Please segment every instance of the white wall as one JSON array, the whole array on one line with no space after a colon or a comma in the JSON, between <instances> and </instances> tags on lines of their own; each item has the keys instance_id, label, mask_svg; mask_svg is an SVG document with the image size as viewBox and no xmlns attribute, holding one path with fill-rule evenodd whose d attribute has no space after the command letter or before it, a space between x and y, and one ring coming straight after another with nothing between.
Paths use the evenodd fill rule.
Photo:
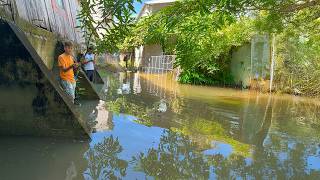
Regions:
<instances>
[{"instance_id":1,"label":"white wall","mask_svg":"<svg viewBox=\"0 0 320 180\"><path fill-rule=\"evenodd\" d=\"M163 55L162 49L160 45L155 44L153 45L147 45L142 48L144 48L143 51L143 55L141 59L140 66L146 66L148 62L152 55L153 56L158 56Z\"/></svg>"}]
</instances>

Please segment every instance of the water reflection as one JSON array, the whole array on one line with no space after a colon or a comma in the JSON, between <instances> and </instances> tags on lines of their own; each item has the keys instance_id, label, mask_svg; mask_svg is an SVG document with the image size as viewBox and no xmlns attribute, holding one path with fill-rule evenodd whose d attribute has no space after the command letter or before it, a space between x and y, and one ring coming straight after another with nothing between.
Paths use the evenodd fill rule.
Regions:
<instances>
[{"instance_id":1,"label":"water reflection","mask_svg":"<svg viewBox=\"0 0 320 180\"><path fill-rule=\"evenodd\" d=\"M36 87L38 92L36 93L36 97L33 99L32 104L34 114L35 114L39 116L43 116L47 115L48 105L48 99L45 93L45 89L43 84L37 84Z\"/></svg>"},{"instance_id":2,"label":"water reflection","mask_svg":"<svg viewBox=\"0 0 320 180\"><path fill-rule=\"evenodd\" d=\"M160 179L238 179L317 179L320 175L320 168L318 163L320 148L311 143L299 142L293 139L273 133L269 135L264 144L264 148L253 148L253 154L249 157L235 153L234 148L227 143L216 141L214 147L204 150L195 142L187 136L177 132L156 127L150 128L133 123L134 117L120 115L115 117L115 129L111 132L106 132L103 134L97 134L95 139L103 143L97 143L99 146L93 145L88 152L99 157L97 158L89 158L89 168L92 167L91 163L98 163L103 162L105 166L111 167L107 172L116 174L121 178L121 168L127 179L147 179L151 178ZM122 162L111 165L109 159L114 159L113 162ZM106 161L101 161L100 155L107 159ZM100 165L101 169L95 172L101 172L104 166ZM118 137L118 140L112 137Z\"/></svg>"},{"instance_id":3,"label":"water reflection","mask_svg":"<svg viewBox=\"0 0 320 180\"><path fill-rule=\"evenodd\" d=\"M62 139L39 138L31 137L1 137L0 142L0 167L1 179L5 180L26 179L38 179L55 180L59 179L74 180L83 179L83 173L87 167L87 163L83 158L83 154L87 151L89 143Z\"/></svg>"},{"instance_id":4,"label":"water reflection","mask_svg":"<svg viewBox=\"0 0 320 180\"><path fill-rule=\"evenodd\" d=\"M320 106L311 101L303 99L288 97L267 96L248 92L241 92L236 90L178 85L168 85L170 77L166 80L161 77L131 74L125 75L107 75L107 89L103 90L108 101L88 102L82 105L84 113L92 117L91 125L96 130L92 135L92 141L83 143L73 142L55 141L51 146L52 141L44 140L38 143L35 139L27 141L23 138L20 142L16 140L0 140L0 171L4 170L4 179L13 179L22 178L21 172L28 179L80 179L228 179L320 179L320 121ZM123 88L123 84L131 89L119 95L118 89ZM39 169L44 173L37 175ZM159 83L167 81L167 85ZM50 165L54 161L54 165Z\"/></svg>"},{"instance_id":5,"label":"water reflection","mask_svg":"<svg viewBox=\"0 0 320 180\"><path fill-rule=\"evenodd\" d=\"M210 166L206 158L199 150L196 144L195 144L183 136L171 131L164 130L160 138L160 142L157 148L152 148L148 149L147 153L141 153L132 159L135 164L136 170L144 173L148 176L154 177L156 179L209 179Z\"/></svg>"},{"instance_id":6,"label":"water reflection","mask_svg":"<svg viewBox=\"0 0 320 180\"><path fill-rule=\"evenodd\" d=\"M230 179L237 178L261 178L265 179L280 178L315 178L320 176L320 171L319 138L318 106L313 103L307 103L302 99L294 101L290 96L282 98L224 89L183 86L176 85L167 87L165 78L155 75L149 77L142 74L138 80L137 75L127 74L125 80L129 87L137 87L136 82L139 82L140 94L135 91L122 95L110 94L107 108L118 114L130 114L138 117L132 121L151 127L160 127L168 130L159 137L160 141L157 147L150 149L133 158L137 166L135 170L142 171L148 176L161 178L165 177L174 179L193 178L197 177L201 179L214 178ZM192 163L204 177L197 176L197 172L193 172L192 168L186 168L190 176L184 176L182 172L176 171L171 166L169 155L175 154L166 151L163 140L174 135L183 138L195 147L193 153L198 153L202 164L211 168L205 169L209 172L207 177L199 164ZM187 150L193 151L190 145L176 142L170 148L175 151L181 147ZM184 155L177 155L178 160L184 160ZM173 163L180 170L185 169ZM211 93L206 93L209 88ZM161 163L161 159L167 160Z\"/></svg>"},{"instance_id":7,"label":"water reflection","mask_svg":"<svg viewBox=\"0 0 320 180\"><path fill-rule=\"evenodd\" d=\"M308 154L312 147L306 145L302 143L296 143L292 144L286 141L269 142L264 149L255 150L254 155L252 159L246 159L242 156L237 155L233 155L226 158L221 155L210 156L210 159L212 159L212 164L215 169L214 173L214 177L218 178L227 179L232 179L238 177L245 179L253 179L251 178L260 179L315 179L319 178L320 174L319 169L313 169L309 166L309 162ZM273 143L279 143L281 149L276 149Z\"/></svg>"},{"instance_id":8,"label":"water reflection","mask_svg":"<svg viewBox=\"0 0 320 180\"><path fill-rule=\"evenodd\" d=\"M84 175L86 179L116 179L123 178L126 174L126 169L128 165L127 161L118 158L118 154L122 152L122 148L117 138L113 138L113 136L104 139L104 141L96 144L92 147L85 153L85 157L88 162L88 168L85 172Z\"/></svg>"}]
</instances>

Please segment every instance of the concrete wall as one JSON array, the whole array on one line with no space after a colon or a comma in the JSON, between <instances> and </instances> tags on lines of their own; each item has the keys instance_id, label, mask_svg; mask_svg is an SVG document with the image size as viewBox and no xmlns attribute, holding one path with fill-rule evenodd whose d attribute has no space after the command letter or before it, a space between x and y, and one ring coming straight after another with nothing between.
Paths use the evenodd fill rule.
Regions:
<instances>
[{"instance_id":1,"label":"concrete wall","mask_svg":"<svg viewBox=\"0 0 320 180\"><path fill-rule=\"evenodd\" d=\"M140 65L142 61L143 55L143 50L144 50L143 46L139 46L141 47L136 47L134 52L135 54L135 66L137 67L141 67Z\"/></svg>"},{"instance_id":2,"label":"concrete wall","mask_svg":"<svg viewBox=\"0 0 320 180\"><path fill-rule=\"evenodd\" d=\"M16 29L15 33L6 22L0 20L0 34L4 34L7 36L0 36L1 47L0 60L0 110L1 114L0 119L0 135L24 135L51 136L88 137L89 129L86 125L86 122L79 118L68 96L63 92L51 71L50 72L31 46L29 42L22 42L19 38L25 38L20 36L24 34ZM20 33L18 38L16 34Z\"/></svg>"},{"instance_id":3,"label":"concrete wall","mask_svg":"<svg viewBox=\"0 0 320 180\"><path fill-rule=\"evenodd\" d=\"M246 87L250 85L250 81L251 63L251 44L246 44L242 46L233 51L232 55L231 68L231 72L235 82L235 84L240 85L241 85L244 87Z\"/></svg>"},{"instance_id":4,"label":"concrete wall","mask_svg":"<svg viewBox=\"0 0 320 180\"><path fill-rule=\"evenodd\" d=\"M136 63L138 67L142 67L147 65L151 56L158 56L163 55L163 52L161 46L156 44L151 44L153 45L147 45L139 47L141 48L136 48L135 54L136 62Z\"/></svg>"},{"instance_id":5,"label":"concrete wall","mask_svg":"<svg viewBox=\"0 0 320 180\"><path fill-rule=\"evenodd\" d=\"M33 28L30 24L24 23L24 25L19 27L23 28L23 30L28 39L43 61L49 70L52 70L54 65L57 60L57 55L56 49L59 48L58 41L57 37L53 34L40 28L34 27ZM23 22L18 23L23 25Z\"/></svg>"},{"instance_id":6,"label":"concrete wall","mask_svg":"<svg viewBox=\"0 0 320 180\"><path fill-rule=\"evenodd\" d=\"M251 42L244 45L233 50L232 54L231 65L231 71L234 81L236 85L241 85L245 88L250 87L254 81L259 80L263 80L265 81L269 79L270 69L270 57L271 51L268 36L262 36L256 35L258 36L254 36Z\"/></svg>"},{"instance_id":7,"label":"concrete wall","mask_svg":"<svg viewBox=\"0 0 320 180\"><path fill-rule=\"evenodd\" d=\"M254 79L263 79L265 80L270 78L270 70L271 54L271 50L268 36L255 36L252 40L251 45L252 43L252 71Z\"/></svg>"},{"instance_id":8,"label":"concrete wall","mask_svg":"<svg viewBox=\"0 0 320 180\"><path fill-rule=\"evenodd\" d=\"M143 62L142 60L141 65L146 65L151 57L152 56L159 56L163 54L163 52L161 46L156 44L152 44L154 45L148 45L144 46L143 57Z\"/></svg>"}]
</instances>

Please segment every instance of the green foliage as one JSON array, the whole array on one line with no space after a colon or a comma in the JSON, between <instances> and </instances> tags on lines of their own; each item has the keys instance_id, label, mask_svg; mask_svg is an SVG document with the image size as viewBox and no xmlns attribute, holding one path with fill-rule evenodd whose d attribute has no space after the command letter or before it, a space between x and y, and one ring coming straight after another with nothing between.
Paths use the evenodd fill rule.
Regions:
<instances>
[{"instance_id":1,"label":"green foliage","mask_svg":"<svg viewBox=\"0 0 320 180\"><path fill-rule=\"evenodd\" d=\"M134 11L135 13L133 3L136 1L141 2L141 0L84 0L80 0L81 7L81 11L78 17L81 23L81 29L84 29L86 41L88 45L93 43L97 45L98 52L113 52L118 51L116 44L123 41L128 32L129 28L135 20L131 17Z\"/></svg>"},{"instance_id":2,"label":"green foliage","mask_svg":"<svg viewBox=\"0 0 320 180\"><path fill-rule=\"evenodd\" d=\"M201 11L194 14L183 14L180 16L176 15L175 13L183 3L178 3L175 5L164 9L159 13L141 20L136 26L132 28L131 36L127 37L122 48L127 49L145 44L159 44L165 53L175 53L177 56L176 66L178 66L182 69L182 73L180 77L180 82L184 83L201 84L232 84L232 78L228 69L230 61L229 55L232 48L241 45L249 40L254 33L254 25L249 18L242 18L235 24L236 17L230 15L217 12Z\"/></svg>"},{"instance_id":3,"label":"green foliage","mask_svg":"<svg viewBox=\"0 0 320 180\"><path fill-rule=\"evenodd\" d=\"M249 41L254 34L261 33L280 33L292 24L292 19L303 10L317 7L320 3L317 1L302 1L298 2L294 0L283 1L273 0L237 0L233 1L227 0L204 0L200 1L196 0L185 0L176 2L173 6L170 6L151 16L140 20L131 30L130 36L128 36L120 48L127 50L145 44L159 44L165 53L173 53L177 55L177 59L176 66L179 66L182 70L179 81L183 83L200 84L232 84L233 80L230 74L230 53L233 48L240 46Z\"/></svg>"},{"instance_id":4,"label":"green foliage","mask_svg":"<svg viewBox=\"0 0 320 180\"><path fill-rule=\"evenodd\" d=\"M203 84L232 84L232 79L229 68L230 60L230 53L233 48L241 45L246 42L248 42L255 33L253 24L251 20L245 18L236 23L232 23L229 21L227 25L220 27L214 25L210 22L215 22L216 18L220 19L219 15L209 14L206 20L204 17L197 17L193 18L194 23L190 23L182 24L182 29L181 34L184 34L179 39L176 47L177 57L176 65L180 67L183 71L180 77L180 82L184 83ZM204 19L204 21L197 24L198 20L196 18ZM229 20L225 20L226 23Z\"/></svg>"},{"instance_id":5,"label":"green foliage","mask_svg":"<svg viewBox=\"0 0 320 180\"><path fill-rule=\"evenodd\" d=\"M87 31L86 36L89 43L92 39L97 43L99 51L132 51L134 47L147 44L160 44L164 53L177 55L176 66L180 67L182 71L179 81L183 83L202 84L216 84L225 85L232 84L233 80L230 74L230 54L234 48L248 42L253 35L259 33L274 33L280 36L279 51L285 54L278 54L278 60L283 68L287 68L282 74L278 71L284 77L281 81L289 81L290 85L284 83L280 88L298 89L306 93L316 88L318 74L303 76L304 80L299 82L295 79L309 70L317 72L316 60L318 59L318 46L319 25L315 22L319 17L319 9L320 1L312 0L303 0L299 1L293 0L282 1L274 0L181 0L151 16L140 20L137 24L133 24L132 13L134 9L132 5L133 0L81 0L82 10L79 16L82 23L82 28ZM312 85L306 88L303 84L312 79ZM307 41L301 43L301 37L307 37ZM311 95L317 95L317 92L310 92ZM295 67L288 68L288 63ZM98 20L92 18L98 15Z\"/></svg>"},{"instance_id":6,"label":"green foliage","mask_svg":"<svg viewBox=\"0 0 320 180\"><path fill-rule=\"evenodd\" d=\"M320 57L320 32L319 34L320 21L319 17L320 7L314 7L314 8L305 10L298 13L291 19L291 23L287 25L283 32L277 36L277 59L276 80L277 90L283 91L289 93L300 94L310 96L320 96L320 90L319 86L320 82L319 78L320 74L320 65L319 61Z\"/></svg>"}]
</instances>

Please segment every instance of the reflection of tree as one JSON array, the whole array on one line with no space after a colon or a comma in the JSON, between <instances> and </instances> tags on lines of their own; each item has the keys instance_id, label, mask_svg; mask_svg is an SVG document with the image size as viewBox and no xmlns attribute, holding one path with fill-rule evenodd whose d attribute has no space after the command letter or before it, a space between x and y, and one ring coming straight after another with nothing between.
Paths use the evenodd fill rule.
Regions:
<instances>
[{"instance_id":1,"label":"reflection of tree","mask_svg":"<svg viewBox=\"0 0 320 180\"><path fill-rule=\"evenodd\" d=\"M128 164L125 160L122 160L118 158L118 154L122 152L122 148L118 140L119 139L114 139L112 135L109 137L104 139L104 141L100 143L96 144L86 152L85 157L88 161L88 169L86 173L84 173L90 177L90 178L95 180L98 179L117 179L125 176L126 175L126 171Z\"/></svg>"},{"instance_id":2,"label":"reflection of tree","mask_svg":"<svg viewBox=\"0 0 320 180\"><path fill-rule=\"evenodd\" d=\"M257 148L254 152L252 162L248 163L244 157L239 155L234 154L228 157L224 157L220 154L207 156L210 161L210 165L213 165L215 170L214 173L217 179L233 179L237 178L248 179L319 179L320 175L320 170L311 170L311 171L307 169L307 158L310 154L309 150L313 148L302 143L297 143L291 148L289 148L290 141L284 141L280 138L271 138L274 140L272 142L266 143L266 147L263 149ZM274 144L278 144L279 146L275 148ZM284 152L287 155L283 155Z\"/></svg>"},{"instance_id":3,"label":"reflection of tree","mask_svg":"<svg viewBox=\"0 0 320 180\"><path fill-rule=\"evenodd\" d=\"M151 120L153 115L155 111L155 108L149 108L145 106L141 106L134 103L129 102L125 97L121 97L123 98L118 98L114 101L107 102L107 109L115 113L123 113L132 115L136 117L138 117L137 118L136 122L147 126L151 126L152 124Z\"/></svg>"},{"instance_id":4,"label":"reflection of tree","mask_svg":"<svg viewBox=\"0 0 320 180\"><path fill-rule=\"evenodd\" d=\"M101 75L101 72L105 72L103 71L99 72L100 74L101 76L107 76L106 79L107 83L106 81L107 86L104 91L106 98L107 99L114 99L114 95L118 94L117 93L117 90L120 85L120 84L119 80L114 77L110 74L111 75L103 75L103 74Z\"/></svg>"},{"instance_id":5,"label":"reflection of tree","mask_svg":"<svg viewBox=\"0 0 320 180\"><path fill-rule=\"evenodd\" d=\"M174 131L179 132L187 136L194 142L203 149L206 149L211 148L212 141L217 141L226 143L232 146L234 151L233 153L240 154L246 157L250 156L250 149L251 147L247 144L242 143L234 139L229 135L228 135L227 131L221 124L217 122L212 120L212 121L204 119L196 118L198 119L191 119L183 124L183 126L179 128L170 128Z\"/></svg>"},{"instance_id":6,"label":"reflection of tree","mask_svg":"<svg viewBox=\"0 0 320 180\"><path fill-rule=\"evenodd\" d=\"M275 106L274 111L275 114L280 114L287 119L286 121L282 120L283 121L277 121L277 127L282 131L287 132L291 136L299 137L299 139L310 139L310 137L316 139L320 139L320 105L315 103L311 101L299 101L277 100L273 106Z\"/></svg>"},{"instance_id":7,"label":"reflection of tree","mask_svg":"<svg viewBox=\"0 0 320 180\"><path fill-rule=\"evenodd\" d=\"M148 150L147 154L142 153L136 157L134 157L134 161L136 165L138 171L141 171L145 173L149 176L155 177L157 179L208 179L209 175L209 166L201 153L197 151L197 146L186 138L181 136L177 133L172 132L166 130L161 137L159 147L156 149L152 148Z\"/></svg>"},{"instance_id":8,"label":"reflection of tree","mask_svg":"<svg viewBox=\"0 0 320 180\"><path fill-rule=\"evenodd\" d=\"M177 97L172 97L174 98L170 98L168 99L170 108L171 108L172 112L179 114L181 114L182 113L184 109L182 108L185 106L185 102L183 98Z\"/></svg>"},{"instance_id":9,"label":"reflection of tree","mask_svg":"<svg viewBox=\"0 0 320 180\"><path fill-rule=\"evenodd\" d=\"M270 102L271 104L271 96L269 96L267 105L266 106L264 114L263 119L262 125L258 131L255 135L254 141L255 141L254 143L257 147L261 148L263 147L263 143L267 136L272 122L273 107L272 109Z\"/></svg>"}]
</instances>

